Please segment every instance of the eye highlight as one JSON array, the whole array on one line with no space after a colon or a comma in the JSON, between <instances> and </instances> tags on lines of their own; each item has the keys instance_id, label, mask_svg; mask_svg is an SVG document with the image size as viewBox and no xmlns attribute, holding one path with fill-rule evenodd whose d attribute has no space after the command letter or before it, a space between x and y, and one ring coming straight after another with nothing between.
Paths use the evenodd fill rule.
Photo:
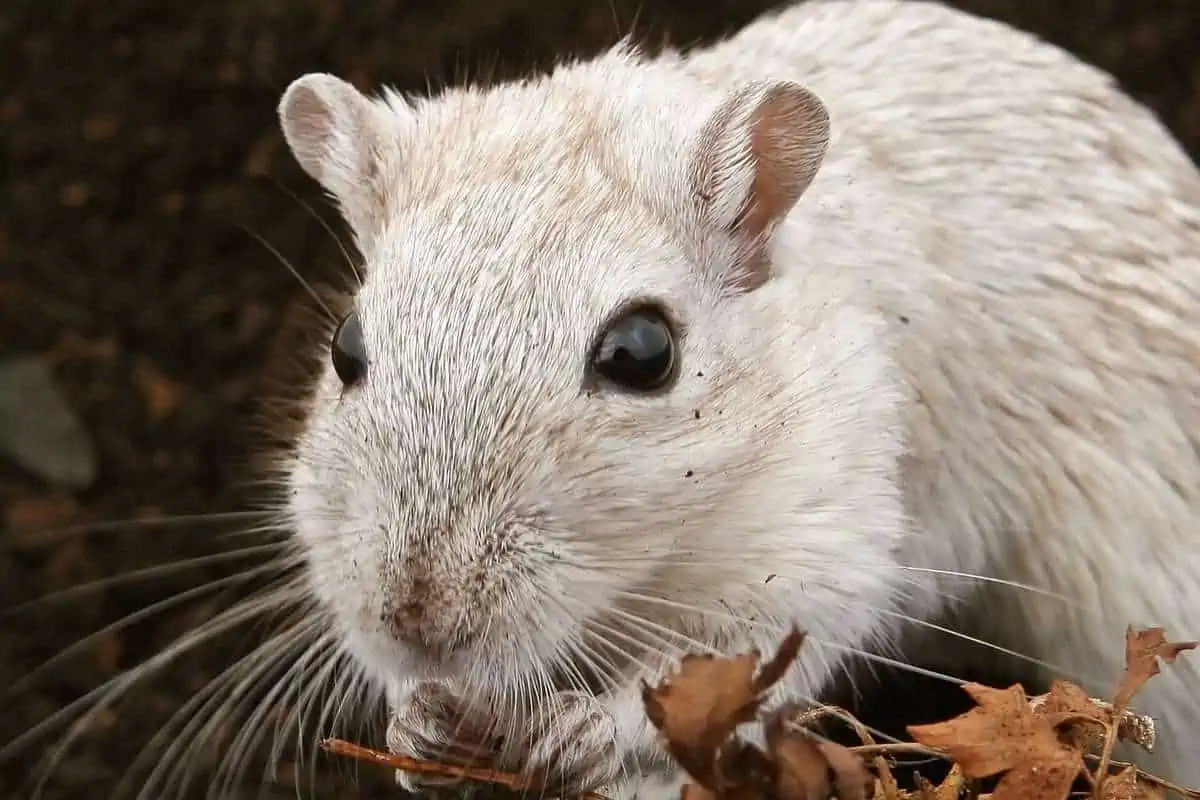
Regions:
<instances>
[{"instance_id":1,"label":"eye highlight","mask_svg":"<svg viewBox=\"0 0 1200 800\"><path fill-rule=\"evenodd\" d=\"M641 306L627 312L611 321L598 340L591 359L591 368L595 374L611 384L628 391L643 393L661 390L676 378L677 344L675 334L661 310L651 306Z\"/></svg>"},{"instance_id":2,"label":"eye highlight","mask_svg":"<svg viewBox=\"0 0 1200 800\"><path fill-rule=\"evenodd\" d=\"M363 379L367 369L367 356L360 322L357 312L351 311L341 321L333 334L330 351L332 365L337 376L345 388L350 388Z\"/></svg>"}]
</instances>

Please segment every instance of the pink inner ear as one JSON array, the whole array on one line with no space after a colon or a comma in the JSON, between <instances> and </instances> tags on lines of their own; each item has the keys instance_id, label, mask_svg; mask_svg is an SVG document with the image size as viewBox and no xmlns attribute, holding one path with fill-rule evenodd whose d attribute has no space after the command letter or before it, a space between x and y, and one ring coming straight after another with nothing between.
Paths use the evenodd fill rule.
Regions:
<instances>
[{"instance_id":1,"label":"pink inner ear","mask_svg":"<svg viewBox=\"0 0 1200 800\"><path fill-rule=\"evenodd\" d=\"M819 168L828 140L828 115L819 100L801 87L784 84L772 88L754 110L750 123L750 150L755 166L754 180L745 207L734 224L739 236L752 244L745 268L751 289L761 284L769 277L771 267L766 251L766 240L773 225L785 217L811 183Z\"/></svg>"},{"instance_id":2,"label":"pink inner ear","mask_svg":"<svg viewBox=\"0 0 1200 800\"><path fill-rule=\"evenodd\" d=\"M708 175L703 194L710 202L717 192L729 189L719 185L720 165L714 163L725 153L741 151L753 165L753 178L739 213L729 224L728 231L745 247L734 285L745 292L761 286L771 275L767 246L772 227L787 215L816 175L827 145L830 120L822 103L803 87L790 83L777 83L764 90L756 86L731 98L710 124L715 128L709 136L703 137L700 157ZM739 107L755 94L759 94L744 128L731 124L738 116ZM729 148L731 135L745 137L741 147Z\"/></svg>"},{"instance_id":3,"label":"pink inner ear","mask_svg":"<svg viewBox=\"0 0 1200 800\"><path fill-rule=\"evenodd\" d=\"M776 94L766 98L754 111L749 125L751 155L755 166L755 175L745 207L733 225L745 236L754 239L767 233L772 223L786 215L809 182L801 177L808 171L793 163L798 153L794 143L788 143L789 134L794 137L799 131L788 130L799 122L790 115L785 103Z\"/></svg>"}]
</instances>

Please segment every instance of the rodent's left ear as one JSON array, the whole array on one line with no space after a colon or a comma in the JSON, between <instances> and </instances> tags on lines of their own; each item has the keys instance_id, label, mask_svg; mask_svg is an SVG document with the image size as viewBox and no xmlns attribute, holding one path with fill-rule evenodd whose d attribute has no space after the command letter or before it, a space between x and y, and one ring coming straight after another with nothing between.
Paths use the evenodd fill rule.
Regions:
<instances>
[{"instance_id":1,"label":"rodent's left ear","mask_svg":"<svg viewBox=\"0 0 1200 800\"><path fill-rule=\"evenodd\" d=\"M829 144L830 120L826 107L816 95L798 83L786 81L757 81L742 86L725 98L703 126L692 154L691 175L706 218L738 239L746 254L736 283L746 291L761 285L770 277L770 265L765 246L774 226L788 214L817 174Z\"/></svg>"},{"instance_id":2,"label":"rodent's left ear","mask_svg":"<svg viewBox=\"0 0 1200 800\"><path fill-rule=\"evenodd\" d=\"M310 73L295 79L284 92L278 106L280 125L290 150L300 166L336 199L347 221L360 239L371 237L387 217L386 189L380 182L381 163L397 145L387 126L386 111L348 82L330 74Z\"/></svg>"}]
</instances>

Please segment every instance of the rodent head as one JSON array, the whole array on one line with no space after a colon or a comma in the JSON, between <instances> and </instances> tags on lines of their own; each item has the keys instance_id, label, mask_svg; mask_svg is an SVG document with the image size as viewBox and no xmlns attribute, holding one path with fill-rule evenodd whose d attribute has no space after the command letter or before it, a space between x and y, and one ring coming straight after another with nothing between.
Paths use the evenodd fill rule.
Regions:
<instances>
[{"instance_id":1,"label":"rodent head","mask_svg":"<svg viewBox=\"0 0 1200 800\"><path fill-rule=\"evenodd\" d=\"M295 80L279 103L283 132L298 162L336 198L365 258L365 279L330 346L331 354L290 465L290 510L316 596L331 610L352 652L388 687L425 674L470 683L511 698L573 662L595 663L604 637L616 651L653 638L635 625L614 639L631 614L685 629L697 621L688 609L749 601L780 556L796 564L815 612L834 613L859 579L827 570L851 542L882 558L895 541L877 530L896 524L893 433L895 399L885 385L886 359L872 348L877 328L826 280L783 280L773 266L781 225L817 173L828 141L829 117L818 98L792 82L757 82L716 96L687 80L669 60L645 64L622 47L593 62L565 65L546 77L487 89L460 88L432 99L368 98L340 79L315 73Z\"/></svg>"}]
</instances>

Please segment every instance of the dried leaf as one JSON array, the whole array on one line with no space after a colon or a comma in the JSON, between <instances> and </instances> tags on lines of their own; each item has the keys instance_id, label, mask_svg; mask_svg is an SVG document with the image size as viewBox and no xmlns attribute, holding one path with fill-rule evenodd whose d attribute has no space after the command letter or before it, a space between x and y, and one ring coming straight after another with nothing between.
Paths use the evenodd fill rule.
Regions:
<instances>
[{"instance_id":1,"label":"dried leaf","mask_svg":"<svg viewBox=\"0 0 1200 800\"><path fill-rule=\"evenodd\" d=\"M1141 779L1135 766L1129 765L1116 774L1109 776L1103 784L1099 800L1163 800L1167 797L1165 788Z\"/></svg>"},{"instance_id":2,"label":"dried leaf","mask_svg":"<svg viewBox=\"0 0 1200 800\"><path fill-rule=\"evenodd\" d=\"M832 796L845 800L865 800L877 795L875 778L865 765L861 756L842 745L815 737L804 728L788 723L795 715L795 707L783 706L764 719L764 731L768 754L774 769L774 776L772 796L781 800L823 800Z\"/></svg>"},{"instance_id":3,"label":"dried leaf","mask_svg":"<svg viewBox=\"0 0 1200 800\"><path fill-rule=\"evenodd\" d=\"M943 750L962 767L963 774L970 778L981 778L1004 773L993 794L994 800L1065 800L1083 764L1080 751L1059 740L1054 729L1045 719L1035 716L1020 685L1002 690L968 682L963 688L978 703L975 708L946 722L908 727L909 734L920 744Z\"/></svg>"},{"instance_id":4,"label":"dried leaf","mask_svg":"<svg viewBox=\"0 0 1200 800\"><path fill-rule=\"evenodd\" d=\"M1113 715L1111 708L1102 707L1076 684L1061 680L1053 680L1048 692L1034 710L1036 716L1044 719L1064 736L1068 742L1083 751L1096 751L1102 746L1106 730L1111 723Z\"/></svg>"},{"instance_id":5,"label":"dried leaf","mask_svg":"<svg viewBox=\"0 0 1200 800\"><path fill-rule=\"evenodd\" d=\"M661 732L673 757L695 780L710 789L717 790L715 766L719 750L740 724L754 720L759 705L761 693L778 681L794 659L804 638L802 633L793 630L785 639L775 657L756 675L760 655L753 651L737 656L718 658L711 655L690 655L683 658L678 672L657 687L643 686L643 699L649 720Z\"/></svg>"},{"instance_id":6,"label":"dried leaf","mask_svg":"<svg viewBox=\"0 0 1200 800\"><path fill-rule=\"evenodd\" d=\"M955 763L940 784L935 787L930 800L957 800L963 792L966 780L961 765Z\"/></svg>"},{"instance_id":7,"label":"dried leaf","mask_svg":"<svg viewBox=\"0 0 1200 800\"><path fill-rule=\"evenodd\" d=\"M834 772L838 800L870 800L874 792L874 778L866 768L861 757L842 745L828 741L820 741L816 744Z\"/></svg>"},{"instance_id":8,"label":"dried leaf","mask_svg":"<svg viewBox=\"0 0 1200 800\"><path fill-rule=\"evenodd\" d=\"M1164 628L1156 627L1136 631L1129 625L1126 632L1125 670L1114 694L1113 705L1117 710L1124 710L1132 698L1148 680L1160 672L1159 658L1172 664L1180 652L1196 648L1200 642L1193 641L1177 643L1167 642Z\"/></svg>"},{"instance_id":9,"label":"dried leaf","mask_svg":"<svg viewBox=\"0 0 1200 800\"><path fill-rule=\"evenodd\" d=\"M753 691L757 694L761 694L776 684L783 676L795 660L807 634L793 627L781 643L776 655L764 665L753 682Z\"/></svg>"},{"instance_id":10,"label":"dried leaf","mask_svg":"<svg viewBox=\"0 0 1200 800\"><path fill-rule=\"evenodd\" d=\"M766 755L758 748L734 737L722 748L715 762L716 783L712 788L716 789L722 800L762 800L768 796L773 783L773 768Z\"/></svg>"},{"instance_id":11,"label":"dried leaf","mask_svg":"<svg viewBox=\"0 0 1200 800\"><path fill-rule=\"evenodd\" d=\"M1137 790L1136 769L1129 767L1114 775L1110 776L1104 781L1101 792L1101 800L1135 800Z\"/></svg>"},{"instance_id":12,"label":"dried leaf","mask_svg":"<svg viewBox=\"0 0 1200 800\"><path fill-rule=\"evenodd\" d=\"M937 787L925 777L919 773L914 773L913 778L916 787L911 796L915 796L919 800L936 800L937 796ZM882 788L880 780L876 783L877 795Z\"/></svg>"},{"instance_id":13,"label":"dried leaf","mask_svg":"<svg viewBox=\"0 0 1200 800\"><path fill-rule=\"evenodd\" d=\"M767 720L764 727L765 738L768 752L775 766L774 795L781 800L822 800L829 797L832 788L829 763L812 736L802 729L787 728L785 713L775 713Z\"/></svg>"}]
</instances>

